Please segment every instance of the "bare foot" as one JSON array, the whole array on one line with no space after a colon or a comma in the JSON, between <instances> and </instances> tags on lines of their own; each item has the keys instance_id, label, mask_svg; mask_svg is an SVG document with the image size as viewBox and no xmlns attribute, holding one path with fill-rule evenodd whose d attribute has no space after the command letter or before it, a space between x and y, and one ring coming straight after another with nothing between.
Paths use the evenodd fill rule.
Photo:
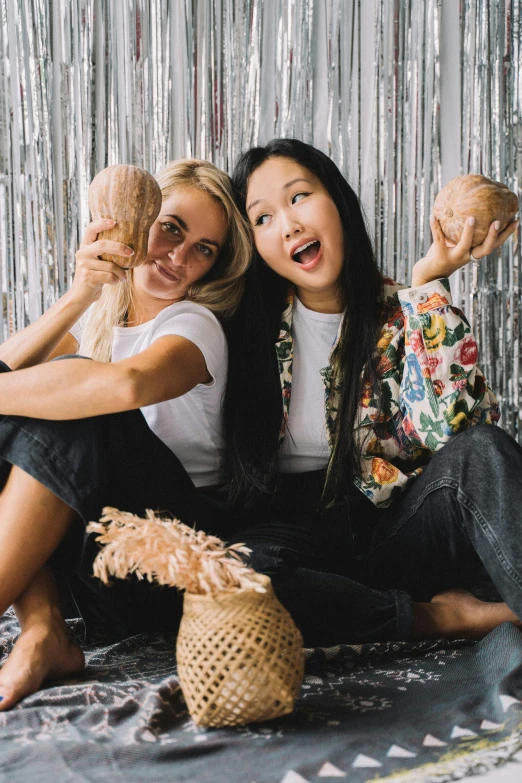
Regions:
<instances>
[{"instance_id":1,"label":"bare foot","mask_svg":"<svg viewBox=\"0 0 522 783\"><path fill-rule=\"evenodd\" d=\"M433 597L430 603L414 603L414 637L420 639L441 637L450 638L462 638L479 639L483 637L503 622L510 621L518 627L522 627L522 622L509 608L506 603L492 603L479 600L466 590L455 588L443 592Z\"/></svg>"},{"instance_id":2,"label":"bare foot","mask_svg":"<svg viewBox=\"0 0 522 783\"><path fill-rule=\"evenodd\" d=\"M84 668L85 664L83 652L73 639L67 626L63 620L56 619L46 624L40 622L26 625L19 637L5 664L0 671L0 712L10 708L24 697L38 690L46 679L60 679L65 678Z\"/></svg>"}]
</instances>

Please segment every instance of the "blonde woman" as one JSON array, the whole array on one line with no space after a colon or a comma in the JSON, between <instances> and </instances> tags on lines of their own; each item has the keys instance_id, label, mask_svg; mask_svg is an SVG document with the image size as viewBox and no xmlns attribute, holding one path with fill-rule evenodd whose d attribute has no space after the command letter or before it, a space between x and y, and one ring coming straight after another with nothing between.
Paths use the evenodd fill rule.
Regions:
<instances>
[{"instance_id":1,"label":"blonde woman","mask_svg":"<svg viewBox=\"0 0 522 783\"><path fill-rule=\"evenodd\" d=\"M50 677L64 677L84 667L83 651L69 636L60 607L58 584L70 578L72 594L85 619L88 636L106 632L119 636L139 630L174 626L180 611L177 593L129 583L104 591L92 575L93 543L84 536L86 522L99 518L103 506L112 505L141 514L150 507L210 529L222 529L219 508L212 496L221 481L221 402L227 371L227 344L220 321L233 313L241 296L250 250L249 232L234 203L229 178L208 162L191 160L172 163L157 175L163 196L162 209L150 232L147 260L129 272L98 257L105 252L128 258L133 252L120 243L96 237L111 221L99 220L89 225L76 258L76 271L71 289L36 322L0 345L0 614L13 604L23 630L0 675L0 710L8 709Z\"/></svg>"}]
</instances>

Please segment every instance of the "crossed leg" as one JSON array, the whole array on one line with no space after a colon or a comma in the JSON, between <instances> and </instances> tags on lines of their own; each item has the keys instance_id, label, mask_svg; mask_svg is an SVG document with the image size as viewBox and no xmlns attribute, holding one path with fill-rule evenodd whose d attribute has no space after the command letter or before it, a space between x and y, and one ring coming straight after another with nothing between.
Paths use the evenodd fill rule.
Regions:
<instances>
[{"instance_id":1,"label":"crossed leg","mask_svg":"<svg viewBox=\"0 0 522 783\"><path fill-rule=\"evenodd\" d=\"M47 677L65 677L84 667L84 657L79 647L72 640L60 610L57 590L52 574L45 564L65 535L74 517L73 510L39 482L14 465L0 497L0 616L13 604L21 626L21 634L0 673L0 710L5 710L17 703L22 697L37 690Z\"/></svg>"}]
</instances>

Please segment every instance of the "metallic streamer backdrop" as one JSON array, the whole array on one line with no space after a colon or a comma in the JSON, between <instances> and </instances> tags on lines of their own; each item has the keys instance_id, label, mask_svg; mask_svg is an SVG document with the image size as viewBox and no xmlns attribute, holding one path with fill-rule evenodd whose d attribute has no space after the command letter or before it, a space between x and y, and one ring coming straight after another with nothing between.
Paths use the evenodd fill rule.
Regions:
<instances>
[{"instance_id":1,"label":"metallic streamer backdrop","mask_svg":"<svg viewBox=\"0 0 522 783\"><path fill-rule=\"evenodd\" d=\"M483 172L492 178L504 182L520 196L522 171L522 74L521 41L522 2L516 0L497 2L486 0L461 0L461 49L462 53L461 154L463 172ZM477 267L470 265L460 276L461 301L479 341L481 360L491 386L501 396L502 426L522 441L520 338L520 320L521 308L519 275L521 256L519 243L517 238Z\"/></svg>"},{"instance_id":2,"label":"metallic streamer backdrop","mask_svg":"<svg viewBox=\"0 0 522 783\"><path fill-rule=\"evenodd\" d=\"M154 171L173 158L195 155L230 170L242 149L275 136L298 136L333 156L360 195L372 229L380 265L389 276L408 282L413 264L429 243L429 214L441 183L440 107L441 61L441 13L445 0L107 0L0 0L0 259L3 314L0 320L0 339L37 318L70 284L76 248L88 219L87 186L96 172L108 164L127 161ZM520 24L522 0L461 0L459 8L461 32L459 72L443 76L461 79L461 171L483 171L517 189L522 166ZM476 269L464 271L457 282L457 294L472 320L481 344L482 365L501 398L506 428L519 434L519 252L510 247Z\"/></svg>"}]
</instances>

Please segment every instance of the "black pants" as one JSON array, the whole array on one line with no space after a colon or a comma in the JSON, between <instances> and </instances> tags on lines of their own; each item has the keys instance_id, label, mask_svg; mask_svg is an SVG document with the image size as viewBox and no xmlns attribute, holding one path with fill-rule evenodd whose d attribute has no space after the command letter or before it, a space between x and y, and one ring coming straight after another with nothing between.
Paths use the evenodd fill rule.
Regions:
<instances>
[{"instance_id":1,"label":"black pants","mask_svg":"<svg viewBox=\"0 0 522 783\"><path fill-rule=\"evenodd\" d=\"M522 619L522 450L510 436L495 426L477 426L455 437L434 456L425 471L389 509L378 509L354 489L335 508L323 511L317 503L323 478L321 473L284 477L280 492L263 520L241 531L233 540L242 540L253 550L249 561L258 570L271 576L278 599L287 607L303 633L306 645L329 645L411 638L413 623L412 601L428 601L438 592L451 587L465 587L481 597L504 601Z\"/></svg>"},{"instance_id":2,"label":"black pants","mask_svg":"<svg viewBox=\"0 0 522 783\"><path fill-rule=\"evenodd\" d=\"M370 640L403 640L409 638L413 622L411 600L408 595L392 588L380 590L371 588L367 554L370 537L379 517L379 511L355 487L332 508L324 508L320 502L325 476L324 470L310 473L282 475L279 488L272 502L256 509L249 524L232 537L231 542L243 542L252 550L248 561L253 568L271 577L277 597L289 611L302 633L307 646L328 646L343 643L357 643Z\"/></svg>"},{"instance_id":3,"label":"black pants","mask_svg":"<svg viewBox=\"0 0 522 783\"><path fill-rule=\"evenodd\" d=\"M298 623L308 646L410 638L413 624L412 600L429 600L436 592L455 585L496 591L518 616L522 617L522 449L498 427L478 426L456 437L434 455L427 469L390 509L378 510L354 488L334 508L324 509L319 502L324 476L322 472L282 477L280 489L272 502L239 519L227 513L217 491L209 494L196 489L180 462L149 428L140 410L71 421L56 421L0 416L0 488L14 463L35 478L75 510L78 518L51 562L61 581L70 577L73 597L86 623L88 639L118 637L146 630L176 629L181 615L182 600L175 588L156 587L136 580L117 580L108 588L92 577L92 562L97 550L92 538L85 536L85 523L98 519L107 504L140 515L149 507L232 541L243 541L251 548L251 565L272 577L276 593Z\"/></svg>"},{"instance_id":4,"label":"black pants","mask_svg":"<svg viewBox=\"0 0 522 783\"><path fill-rule=\"evenodd\" d=\"M143 516L147 507L225 538L231 530L216 492L204 492L197 489L176 456L150 429L140 410L126 412L68 421L54 421L12 416L0 416L0 489L4 486L12 465L16 465L43 484L75 511L77 516L72 527L50 562L59 584L63 598L69 585L75 604L86 622L86 640L118 638L140 631L176 628L181 616L182 600L177 590L158 587L134 579L116 580L108 588L92 576L92 562L98 550L92 536L85 536L87 522L99 519L104 506L111 506ZM0 361L0 373L10 369Z\"/></svg>"},{"instance_id":5,"label":"black pants","mask_svg":"<svg viewBox=\"0 0 522 783\"><path fill-rule=\"evenodd\" d=\"M383 513L374 533L370 555L371 576L375 585L384 586L391 584L410 593L415 600L428 600L439 590L454 586L473 588L489 593L489 597L505 601L518 617L522 618L522 450L512 437L496 426L476 426L454 438L433 456L425 471L413 484L410 490L389 510Z\"/></svg>"}]
</instances>

